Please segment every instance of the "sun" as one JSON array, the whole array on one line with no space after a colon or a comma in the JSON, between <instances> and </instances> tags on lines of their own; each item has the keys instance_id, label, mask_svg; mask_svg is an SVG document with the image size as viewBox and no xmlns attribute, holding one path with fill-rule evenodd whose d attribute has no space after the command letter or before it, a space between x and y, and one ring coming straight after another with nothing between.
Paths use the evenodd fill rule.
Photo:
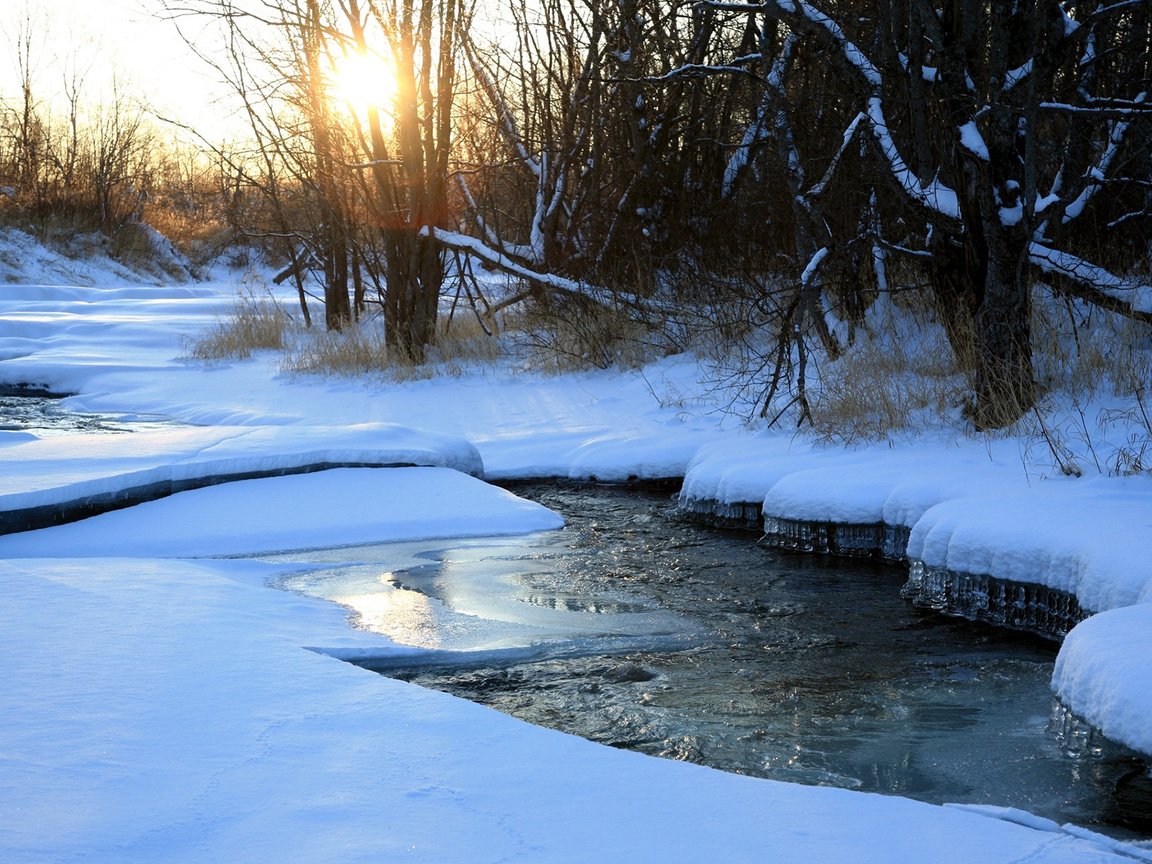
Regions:
<instances>
[{"instance_id":1,"label":"sun","mask_svg":"<svg viewBox=\"0 0 1152 864\"><path fill-rule=\"evenodd\" d=\"M390 110L396 91L395 75L389 63L378 55L353 52L336 59L329 83L331 96L337 104L353 113L359 114L372 107L380 109L386 113Z\"/></svg>"}]
</instances>

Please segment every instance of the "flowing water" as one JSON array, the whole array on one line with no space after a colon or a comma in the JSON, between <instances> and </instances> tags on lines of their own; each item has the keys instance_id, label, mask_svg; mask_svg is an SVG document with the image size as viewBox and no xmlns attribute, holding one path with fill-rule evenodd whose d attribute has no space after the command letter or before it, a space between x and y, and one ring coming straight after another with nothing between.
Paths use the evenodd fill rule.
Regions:
<instances>
[{"instance_id":1,"label":"flowing water","mask_svg":"<svg viewBox=\"0 0 1152 864\"><path fill-rule=\"evenodd\" d=\"M63 394L55 394L36 388L0 386L0 431L33 433L40 437L81 433L124 433L152 428L176 425L164 419L131 414L82 413L70 410L62 404Z\"/></svg>"},{"instance_id":2,"label":"flowing water","mask_svg":"<svg viewBox=\"0 0 1152 864\"><path fill-rule=\"evenodd\" d=\"M906 574L901 567L778 552L757 546L753 535L705 529L678 515L667 493L551 483L519 486L513 490L565 514L567 528L520 537L413 542L278 555L270 560L311 562L317 568L287 576L280 586L345 603L358 624L416 649L363 664L394 677L453 693L527 720L614 746L767 778L903 795L930 802L961 802L1013 807L1119 834L1114 789L1137 777L1136 820L1146 832L1152 807L1141 763L1121 751L1071 757L1051 727L1053 643L918 611L898 597ZM167 424L162 418L73 413L52 394L0 387L0 430L55 434L132 431Z\"/></svg>"},{"instance_id":3,"label":"flowing water","mask_svg":"<svg viewBox=\"0 0 1152 864\"><path fill-rule=\"evenodd\" d=\"M1049 818L1102 828L1113 818L1112 792L1118 777L1137 766L1124 754L1071 758L1049 727L1052 708L1049 680L1056 647L1051 643L918 611L897 596L906 572L898 567L782 553L757 546L752 535L704 529L678 516L667 494L641 493L617 488L550 484L514 487L513 491L557 509L569 520L567 529L522 537L395 544L282 556L332 566L287 577L281 587L338 600L355 612L357 624L425 650L364 664L385 674L449 692L533 722L614 746L767 778L903 795L931 802L961 802L1017 807Z\"/></svg>"}]
</instances>

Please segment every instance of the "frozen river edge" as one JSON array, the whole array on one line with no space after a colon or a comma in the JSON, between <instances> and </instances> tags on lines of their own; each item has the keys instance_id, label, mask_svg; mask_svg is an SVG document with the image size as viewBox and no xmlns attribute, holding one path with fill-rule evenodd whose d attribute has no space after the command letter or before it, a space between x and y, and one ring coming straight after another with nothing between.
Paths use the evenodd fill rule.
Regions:
<instances>
[{"instance_id":1,"label":"frozen river edge","mask_svg":"<svg viewBox=\"0 0 1152 864\"><path fill-rule=\"evenodd\" d=\"M115 630L108 630L108 637L98 636L88 641L88 661L107 665L103 673L95 676L96 684L92 683L91 678L78 689L92 691L93 687L99 692L101 687L113 688L105 696L110 699L114 697L123 680L135 681L135 673L131 672L131 647L139 637L147 641L137 645L137 651L153 653L171 636L149 635L150 630L158 626L167 628L173 625L169 615L144 627L143 620L155 619L156 613L152 610L169 601L160 598L176 590L185 601L198 596L207 592L204 597L210 597L219 589L213 588L220 576L208 576L220 566L219 575L230 574L229 579L244 574L245 567L239 562L233 562L234 566L225 566L226 562L196 564L188 561L151 561L141 555L158 555L160 550L166 550L170 554L184 558L191 554L200 555L234 554L241 548L251 548L254 534L259 537L261 530L251 531L251 524L242 524L236 513L227 509L227 501L241 499L244 507L266 512L272 522L281 522L286 515L275 510L275 502L286 500L315 499L349 501L351 505L328 515L328 523L313 526L317 531L316 536L298 532L296 542L311 546L318 542L313 537L326 535L333 530L333 525L342 524L347 530L355 520L355 513L368 513L372 515L364 521L365 525L376 523L373 530L379 532L379 520L401 522L399 513L388 516L388 501L405 501L404 509L410 512L413 502L428 496L433 500L433 507L423 516L425 524L437 523L473 533L490 533L496 530L495 526L502 525L504 529L518 531L543 528L559 523L551 520L544 509L536 506L522 507L515 504L511 497L503 498L499 492L474 479L463 476L460 472L442 468L422 468L389 470L343 469L312 473L298 477L284 476L231 484L207 486L198 490L155 501L138 508L120 510L87 520L44 530L24 532L0 538L0 553L11 559L18 559L26 555L34 557L13 561L3 567L7 583L13 587L18 601L22 592L41 582L56 585L55 591L65 590L78 593L65 604L72 618L84 622L98 621L111 614ZM817 859L831 859L833 846L843 848L843 844L849 842L843 832L831 831L829 823L849 818L852 832L871 832L871 826L883 824L889 818L899 818L905 825L899 838L889 840L876 857L861 856L861 861L919 861L920 857L929 853L923 844L929 835L936 839L940 834L951 835L956 831L956 861L1013 861L1014 857L1000 857L1015 844L1022 842L1029 855L1034 855L1038 861L1064 862L1083 861L1101 862L1108 861L1111 849L1122 855L1138 854L1138 848L1085 833L1072 826L1059 826L1016 811L999 811L993 808L937 808L921 813L915 810L897 815L905 805L921 806L891 798L879 798L875 803L878 809L873 812L871 800L874 796L851 795L845 799L832 797L823 802L823 796L835 793L839 795L838 790L795 788L787 793L788 805L779 798L769 803L757 791L773 796L780 786L767 782L765 786L744 788L743 795L750 801L758 801L773 811L790 810L792 823L808 827L798 828L799 835L773 836L772 840L756 831L751 831L733 846L720 846L732 850L732 857L725 857L726 861L745 861L751 854L750 849L745 849L744 843L755 839L761 849L773 843L786 843L789 849L803 849L810 854L810 841L800 838L804 835L809 835L814 827L820 836L819 847L828 850L826 855L817 854ZM581 759L585 766L578 773L598 789L607 788L609 792L636 798L638 789L633 786L628 772L618 776L607 762L604 767L610 774L599 774L600 759L590 759L586 752ZM466 841L470 850L468 859L487 859L482 856L476 857L480 850L472 846L478 842L489 843L495 840L476 825L468 829L469 840L441 840L441 849L432 856L433 861L458 861L459 843ZM330 631L324 643L323 653L345 657L362 657L367 652L388 650L381 646L372 647L350 634L338 638ZM167 670L178 670L181 676L194 676L198 701L223 686L228 687L227 677L220 679L217 669L193 669L182 664L171 669L161 664ZM210 721L205 716L196 722L205 722L213 740L228 740L231 746L238 744L244 753L244 735L256 734L244 728L220 728L220 722L233 723L238 721L227 719L235 712L230 708L223 719L215 718ZM271 615L276 620L282 619L283 612L272 612L283 603L275 592L263 593L264 597L253 594L242 601L242 607L249 607L249 615L255 615L263 620ZM437 696L422 693L411 708L411 717L403 722L424 723L428 712L437 713ZM335 674L337 669L329 668L326 672L318 667L315 673L325 679L323 690L332 692L327 698L334 698L336 690L348 687L352 680L346 681L347 673ZM511 722L507 718L489 717L485 714L471 718L472 725L493 726L492 735L501 736L499 730L505 722ZM694 798L709 786L706 781L714 772L693 776L684 774L682 780L689 782ZM628 852L627 856L615 857L612 850L598 850L598 857L607 861L636 861L643 858L643 853L637 849ZM21 675L17 675L15 694L16 705L20 704L24 694L37 699L44 697L37 687L22 687ZM491 758L501 760L512 753L501 755L503 747L498 745L484 760L486 776L500 775L492 763ZM991 824L1022 832L1019 838L1014 839L1002 834L1001 827L992 828L987 824L974 823L968 824L969 819L983 819L983 823L987 823L987 816L999 817ZM180 858L166 856L162 850L144 843L139 849L146 850L147 859L166 861ZM683 848L694 850L691 857L678 857L674 855L661 855L661 859L673 861L696 861L697 856L709 853L688 844ZM150 525L152 530L146 531L153 546L148 546L140 540L124 540L137 532L140 524ZM721 821L732 819L743 820L746 829L751 825L751 814L734 809ZM275 638L291 637L296 628L288 625L291 619L285 619L276 625L279 635ZM278 662L270 657L265 660L270 668L280 669L279 673L288 676L287 688L296 677ZM250 637L236 631L228 639L239 639L246 647L236 646L239 653L251 652ZM215 759L220 758L209 754L220 745L208 740L196 745L206 749L203 756L198 758ZM363 500L357 498L356 488L372 488L374 496L365 508ZM300 696L307 700L316 695L320 680L318 676ZM582 861L582 857L561 855L543 856L544 861ZM526 740L521 732L506 744L518 752ZM242 630L257 632L267 627L265 623L253 628L253 623L245 614ZM434 748L439 753L454 752L459 744L452 746L441 740ZM387 697L392 705L385 710L390 717L396 718L397 694L392 694ZM80 600L82 596L103 597L113 600L112 605L107 607L102 601L92 606L92 600ZM59 609L59 599L46 607L40 609L39 616L50 615ZM646 785L654 779L646 768L637 775L635 780ZM221 514L222 529L218 530L209 518L204 517L206 513ZM490 523L472 522L478 514L492 513L496 516ZM187 524L196 521L190 532L174 532L170 526ZM1043 852L1038 848L1029 848L1029 834L1038 832L1036 842L1043 844ZM166 792L168 805L175 801L179 805L180 795L169 788ZM188 606L190 613L199 616L198 606L203 604L203 600L193 600ZM419 770L417 756L413 753L407 757L410 770ZM144 765L143 774L166 773L158 765L149 767ZM43 592L33 589L28 598L37 598L37 604L42 606ZM113 733L111 744L105 739L101 746L111 745L115 754L119 733ZM400 855L400 849L394 849L381 860L390 861ZM455 513L445 514L446 502L456 502ZM410 536L415 529L409 524L400 529L403 536ZM228 526L241 526L242 530L226 538ZM205 706L219 705L218 699L210 695L206 697ZM102 558L113 564L113 569L101 568L97 562ZM133 846L122 859L129 861L137 858ZM297 708L286 708L279 704L273 709L279 716L284 710L293 711ZM788 809L798 805L804 813L804 817L796 823L799 813ZM151 522L145 514L145 521L141 523L141 515L151 511L157 516ZM341 540L356 541L356 535L344 535L337 538ZM466 708L460 705L460 711L471 715L476 706ZM957 842L960 834L969 835L972 840ZM734 784L743 787L745 779L732 778ZM313 858L292 858L302 862L311 859L328 859L324 856ZM131 635L125 642L123 627L128 627ZM113 478L105 478L108 486L114 486L117 481ZM248 546L228 546L235 539ZM397 682L383 684L390 691L397 686ZM108 556L130 554L133 560ZM213 638L218 640L221 631L214 627ZM401 708L400 718L407 717L408 708ZM48 742L54 754L59 749L58 745ZM862 811L856 803L871 802ZM939 858L939 851L933 851L934 858L947 861L947 857ZM204 543L203 537L211 538L210 545L195 545ZM917 826L924 818L923 828L908 828L907 825ZM334 616L332 621L337 628L343 625ZM541 753L553 753L552 749L546 746ZM717 839L711 838L707 841L711 848ZM659 769L653 767L653 773L662 773L662 764ZM121 607L127 604L130 612L124 613ZM142 770L142 765L136 764L132 771ZM298 605L298 600L289 600L289 605ZM73 788L73 794L83 794L83 784L78 793ZM407 753L409 744L404 744L401 749ZM44 650L42 646L32 648L38 652ZM258 734L263 737L269 735L266 730ZM332 759L331 755L320 754L325 759ZM243 487L247 487L242 494L235 494ZM177 584L169 584L173 577L177 579ZM233 606L234 600L228 600L226 605ZM565 790L563 796L570 796L570 790ZM311 847L312 854L317 854L318 849ZM646 763L662 760L645 759ZM1075 846L1080 842L1086 843L1084 847ZM80 831L74 825L69 831ZM52 651L47 651L47 657L52 658ZM28 857L29 861L36 861L37 857ZM23 612L28 613L31 607L25 607ZM676 784L669 777L664 781ZM219 605L219 601L212 601L212 605ZM37 556L48 556L36 561ZM20 664L17 651L17 669ZM181 733L181 738L187 738L187 734ZM545 760L555 757L544 755ZM298 764L298 757L294 757L294 763ZM128 654L123 653L127 646L129 650ZM574 775L566 768L569 777ZM261 636L258 641L263 642L265 637ZM48 761L49 756L39 756ZM69 558L57 558L66 554ZM207 584L201 584L207 576ZM138 619L137 615L144 615L143 619ZM137 531L130 530L135 524ZM666 798L661 797L661 802L666 802ZM234 694L226 698L237 698ZM238 585L228 591L235 591ZM151 809L156 809L157 805L153 804ZM518 507L514 511L508 507ZM612 757L620 756L613 752ZM462 782L457 778L454 783ZM492 493L498 493L494 499ZM68 781L70 786L74 778ZM100 786L106 781L100 780ZM979 840L973 843L977 835ZM1016 846L1018 852L1022 847ZM690 766L675 766L681 768ZM834 854L839 857L839 851Z\"/></svg>"},{"instance_id":2,"label":"frozen river edge","mask_svg":"<svg viewBox=\"0 0 1152 864\"><path fill-rule=\"evenodd\" d=\"M0 537L6 690L0 720L0 858L15 862L368 862L670 862L790 860L876 862L1112 862L1152 859L1144 844L1120 843L1016 811L932 806L903 799L761 781L600 747L379 676L333 658L404 649L348 627L341 608L265 588L270 568L245 561L193 558L312 544L533 530L553 518L445 465L439 468L343 469L209 486L62 526ZM0 489L6 509L43 506L182 476L217 471L267 470L294 452L315 461L371 461L398 443L375 426L402 418L416 448L442 435L480 454L488 477L685 477L685 485L707 481L726 450L733 469L705 497L745 502L741 487L756 485L797 519L915 524L919 516L881 511L979 495L999 500L1028 490L1017 453L932 444L897 472L880 449L836 450L720 427L709 403L694 396L699 370L691 358L670 358L635 374L618 371L560 376L487 372L434 381L362 382L283 376L275 356L210 366L181 360L182 340L227 310L235 286L128 286L103 277L100 287L4 286L0 294L0 380L41 382L81 411L149 412L194 425L146 441L108 435L53 445L19 432L0 432ZM1079 692L1136 728L1150 715L1138 705L1110 699L1149 679L1143 608L1134 605L1090 617L1065 642L1065 653L1087 626L1128 611L1127 629L1098 627L1069 665L1086 676ZM823 517L803 509L805 489L835 500L836 512ZM1109 563L1097 557L1092 572L1139 574L1140 559ZM1092 529L1107 550L1112 530L1100 519ZM1070 495L1062 506L1096 519ZM368 457L332 454L337 442Z\"/></svg>"},{"instance_id":3,"label":"frozen river edge","mask_svg":"<svg viewBox=\"0 0 1152 864\"><path fill-rule=\"evenodd\" d=\"M762 456L733 461L731 448L725 448L720 472L705 454L690 463L679 498L681 510L711 523L763 530L762 542L781 549L907 562L911 570L903 594L914 603L949 614L1062 640L1083 620L1129 606L1148 611L1143 601L1152 580L1140 581L1139 547L1149 526L1141 525L1148 486L1135 479L1039 485L994 498L948 498L947 490L933 487L894 457L871 468L876 478L844 495L843 484L822 484L818 463L796 472L787 463L759 500L723 501L724 478L734 473L743 479L742 494L749 495L749 478L769 464ZM484 469L477 449L463 439L412 430L392 424L363 424L344 428L209 427L134 434L130 466L109 459L125 439L104 434L10 441L0 452L9 481L0 496L0 534L46 528L186 491L224 483L358 467L437 466L481 476ZM1075 636L1058 664L1053 686L1060 703L1103 735L1145 755L1152 754L1141 670L1119 679L1106 671L1121 660L1103 663L1098 654L1117 654L1131 666L1130 646L1097 634L1093 641L1093 662L1067 660L1082 655ZM916 476L918 484L899 509L910 517L899 523L846 521L832 518L866 511L891 512L909 476ZM1117 571L1101 570L1095 548L1105 538ZM1061 515L1090 505L1096 521L1060 521ZM1102 675L1107 679L1109 713L1100 710ZM971 529L990 518L1008 532ZM1090 527L1107 523L1108 537L1093 536ZM717 497L701 495L711 485ZM940 483L953 482L945 471Z\"/></svg>"},{"instance_id":4,"label":"frozen river edge","mask_svg":"<svg viewBox=\"0 0 1152 864\"><path fill-rule=\"evenodd\" d=\"M680 496L681 509L720 524L760 528L765 544L794 551L866 557L908 563L910 575L903 594L913 602L946 613L1063 641L1052 684L1060 704L1110 739L1147 756L1152 754L1151 642L1144 634L1152 631L1152 571L1148 570L1145 551L1152 542L1152 482L1146 477L1033 480L1022 476L1018 466L958 447L941 453L876 448L854 453L771 447L757 441L754 448L704 448L690 464Z\"/></svg>"}]
</instances>

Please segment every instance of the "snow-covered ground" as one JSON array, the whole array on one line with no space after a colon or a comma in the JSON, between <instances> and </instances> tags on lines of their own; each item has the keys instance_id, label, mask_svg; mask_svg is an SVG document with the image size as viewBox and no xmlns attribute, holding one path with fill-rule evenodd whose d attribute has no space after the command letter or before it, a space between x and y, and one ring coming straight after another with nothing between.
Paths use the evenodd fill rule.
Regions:
<instances>
[{"instance_id":1,"label":"snow-covered ground","mask_svg":"<svg viewBox=\"0 0 1152 864\"><path fill-rule=\"evenodd\" d=\"M1147 478L1040 481L1018 445L941 440L841 451L780 435L746 432L718 411L691 358L665 359L640 373L598 372L554 377L489 369L451 378L399 383L284 376L272 356L208 365L181 359L184 342L230 308L233 284L158 287L127 284L121 273L91 271L88 288L0 284L0 383L29 382L78 393L68 401L75 409L166 417L198 425L139 433L36 438L0 429L0 511L74 504L127 490L187 488L169 497L70 524L0 537L5 685L0 711L0 859L6 862L639 861L1102 862L1152 858L1152 850L996 808L937 807L898 798L758 780L601 747L343 663L337 657L405 651L387 639L350 628L341 607L265 587L288 566L212 557L406 538L505 534L554 528L559 517L466 474L498 476L686 477L685 493L731 501L762 501L774 515L908 525L916 552L932 564L1007 572L1075 591L1097 615L1072 631L1059 657L1054 684L1065 703L1113 737L1152 753L1151 573L1141 552L1152 540L1152 489ZM289 472L325 465L399 464L410 468L345 467L293 476ZM219 474L256 476L206 488L188 488ZM30 257L24 281L57 281L37 272Z\"/></svg>"}]
</instances>

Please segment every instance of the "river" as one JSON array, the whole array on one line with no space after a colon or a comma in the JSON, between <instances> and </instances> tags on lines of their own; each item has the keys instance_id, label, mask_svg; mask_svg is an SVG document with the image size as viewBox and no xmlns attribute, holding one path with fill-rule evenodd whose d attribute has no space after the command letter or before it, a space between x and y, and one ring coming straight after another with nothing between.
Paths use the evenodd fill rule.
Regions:
<instances>
[{"instance_id":1,"label":"river","mask_svg":"<svg viewBox=\"0 0 1152 864\"><path fill-rule=\"evenodd\" d=\"M897 566L785 553L757 546L755 535L704 528L677 513L669 490L641 491L602 486L543 483L513 486L513 491L563 513L567 528L525 537L395 544L282 556L275 560L309 561L319 569L285 578L280 587L337 600L353 610L356 624L425 651L368 665L387 675L468 698L525 720L614 746L765 778L901 795L935 803L955 802L1020 808L1045 817L1115 832L1112 788L1136 764L1121 752L1071 757L1049 727L1053 702L1048 683L1057 646L1050 642L917 610L898 596L907 571Z\"/></svg>"}]
</instances>

